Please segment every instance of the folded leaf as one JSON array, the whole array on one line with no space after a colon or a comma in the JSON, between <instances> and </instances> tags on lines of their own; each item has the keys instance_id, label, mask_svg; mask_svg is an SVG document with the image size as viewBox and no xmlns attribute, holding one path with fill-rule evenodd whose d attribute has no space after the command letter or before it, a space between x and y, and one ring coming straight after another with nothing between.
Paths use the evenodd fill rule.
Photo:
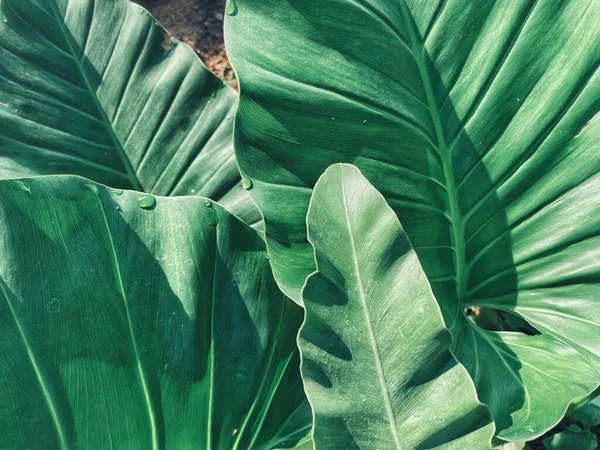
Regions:
<instances>
[{"instance_id":1,"label":"folded leaf","mask_svg":"<svg viewBox=\"0 0 600 450\"><path fill-rule=\"evenodd\" d=\"M84 0L3 0L0 4L0 135L0 178L50 174L77 174L114 187L129 188L161 195L203 195L217 200L249 223L259 222L260 216L241 184L232 144L232 116L237 103L237 93L224 85L206 69L192 48L176 40L169 41L166 33L143 8L125 0L96 1Z\"/></svg>"},{"instance_id":2,"label":"folded leaf","mask_svg":"<svg viewBox=\"0 0 600 450\"><path fill-rule=\"evenodd\" d=\"M302 315L301 310L279 292L272 277L262 241L258 234L212 201L199 197L168 198L110 189L78 177L64 176L0 181L0 330L0 439L3 448L86 449L231 449L291 447L309 431L313 419L304 395L299 370L299 357L295 342Z\"/></svg>"},{"instance_id":3,"label":"folded leaf","mask_svg":"<svg viewBox=\"0 0 600 450\"><path fill-rule=\"evenodd\" d=\"M315 414L313 437L316 449L415 449L419 448L490 449L494 429L489 410L478 401L474 385L467 372L452 355L449 348L451 336L444 326L442 315L413 249L393 210L353 165L338 164L329 168L315 186L307 219L309 240L314 247L318 271L307 278L303 293L306 315L299 341L302 357L302 371L307 393Z\"/></svg>"},{"instance_id":4,"label":"folded leaf","mask_svg":"<svg viewBox=\"0 0 600 450\"><path fill-rule=\"evenodd\" d=\"M491 407L501 438L527 440L556 425L572 400L587 395L600 383L600 123L600 26L600 1L557 2L460 0L435 1L331 0L312 2L301 0L238 0L237 13L226 18L226 44L240 82L241 95L236 124L236 150L242 172L254 182L251 194L265 217L268 248L275 276L283 291L299 303L303 280L314 270L313 252L306 240L305 216L314 184L325 169L335 162L353 162L383 195L399 217L427 275L454 339L453 350L475 379L480 399ZM524 319L542 334L534 336L510 333L491 333L475 325L462 312L468 306L481 306Z\"/></svg>"}]
</instances>

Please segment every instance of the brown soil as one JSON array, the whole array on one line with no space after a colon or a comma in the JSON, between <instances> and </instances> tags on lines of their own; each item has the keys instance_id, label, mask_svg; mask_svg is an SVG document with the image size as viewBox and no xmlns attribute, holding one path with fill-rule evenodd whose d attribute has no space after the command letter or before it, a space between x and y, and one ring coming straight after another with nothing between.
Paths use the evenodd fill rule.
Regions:
<instances>
[{"instance_id":1,"label":"brown soil","mask_svg":"<svg viewBox=\"0 0 600 450\"><path fill-rule=\"evenodd\" d=\"M228 60L225 49L223 35L223 23L225 4L226 0L133 0L147 9L172 36L190 45L195 49L209 69L220 78L237 89L234 73Z\"/></svg>"}]
</instances>

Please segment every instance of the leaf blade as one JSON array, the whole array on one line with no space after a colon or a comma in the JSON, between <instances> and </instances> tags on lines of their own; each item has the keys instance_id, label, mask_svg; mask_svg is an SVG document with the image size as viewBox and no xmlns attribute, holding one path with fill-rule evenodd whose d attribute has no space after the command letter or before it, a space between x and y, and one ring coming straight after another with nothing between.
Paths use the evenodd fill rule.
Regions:
<instances>
[{"instance_id":1,"label":"leaf blade","mask_svg":"<svg viewBox=\"0 0 600 450\"><path fill-rule=\"evenodd\" d=\"M232 119L238 96L208 71L193 50L186 44L173 40L167 46L167 34L142 7L125 0L106 2L80 2L61 0L42 2L28 0L24 2L5 1L2 6L3 21L0 25L0 39L4 64L0 87L0 112L6 125L0 135L0 174L5 178L62 173L81 175L114 187L128 188L160 195L202 195L218 200L251 223L259 221L258 213L242 187L233 151Z\"/></svg>"},{"instance_id":2,"label":"leaf blade","mask_svg":"<svg viewBox=\"0 0 600 450\"><path fill-rule=\"evenodd\" d=\"M441 314L417 259L395 215L384 200L354 166L338 164L328 169L316 185L308 215L309 238L314 247L318 270L307 279L303 292L306 314L299 340L302 356L302 370L308 396L315 412L314 439L316 448L490 448L494 429L488 410L478 402L473 384L465 370L456 362L449 350L450 334L444 327ZM400 309L404 314L392 314Z\"/></svg>"},{"instance_id":3,"label":"leaf blade","mask_svg":"<svg viewBox=\"0 0 600 450\"><path fill-rule=\"evenodd\" d=\"M284 291L301 304L300 284L315 268L303 233L310 192L322 172L334 162L355 163L386 199L402 221L441 306L447 326L454 334L453 350L477 382L480 399L491 407L502 439L531 438L554 426L573 399L593 391L600 379L594 368L598 367L598 265L595 258L598 230L597 182L600 165L598 154L599 71L598 29L591 24L599 6L593 2L558 5L535 2L499 3L446 1L432 2L332 1L313 6L301 1L277 2L268 6L249 0L241 4L237 16L225 18L227 47L240 81L242 95L236 121L237 151L242 172L256 181L252 195L267 219L266 236L276 279ZM504 339L505 334L482 334L463 313L465 306L482 306L531 324L545 337ZM541 356L523 363L549 363L546 394L528 384L540 376L526 364L501 362L504 355L544 355L549 346L556 348L556 361ZM527 417L527 395L536 403L547 401L547 412L531 415L532 429L516 417ZM567 354L580 370L567 375L560 360ZM578 383L566 390L555 380L571 377ZM508 319L501 320L494 331L501 331ZM257 47L244 38L251 33ZM502 387L493 383L495 377L502 378ZM516 345L530 346L527 352ZM583 313L589 322L580 322Z\"/></svg>"},{"instance_id":4,"label":"leaf blade","mask_svg":"<svg viewBox=\"0 0 600 450\"><path fill-rule=\"evenodd\" d=\"M138 206L143 193L115 191L74 176L59 176L0 181L0 220L4 231L0 244L3 260L0 266L3 337L0 352L2 394L0 398L0 426L5 444L16 448L37 446L103 448L114 446L133 449L171 446L193 449L209 440L214 448L237 445L243 448L251 441L263 448L292 447L312 418L299 414L308 407L302 388L295 339L302 312L280 294L272 278L260 235L215 203L202 197L156 198L155 209ZM6 309L12 304L35 358L64 436L59 438L49 410L42 408L43 394L27 361L27 354ZM239 428L245 421L249 425L244 433ZM212 427L208 425L208 415L213 415Z\"/></svg>"}]
</instances>

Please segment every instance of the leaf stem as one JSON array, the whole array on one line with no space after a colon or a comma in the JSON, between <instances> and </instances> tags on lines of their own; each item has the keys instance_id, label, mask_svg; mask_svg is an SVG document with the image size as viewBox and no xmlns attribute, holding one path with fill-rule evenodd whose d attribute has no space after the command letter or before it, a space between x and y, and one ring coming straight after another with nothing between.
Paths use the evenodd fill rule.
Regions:
<instances>
[{"instance_id":1,"label":"leaf stem","mask_svg":"<svg viewBox=\"0 0 600 450\"><path fill-rule=\"evenodd\" d=\"M426 53L424 43L419 40L415 29L409 18L410 12L404 2L401 1L403 14L407 29L409 33L414 55L423 83L429 111L433 122L437 143L437 150L442 162L448 199L448 210L452 231L452 239L454 250L454 257L456 277L456 291L458 303L455 318L452 323L447 324L448 328L452 328L461 309L460 305L467 299L467 282L465 236L464 224L458 199L458 190L452 167L451 150L447 143L443 130L440 111L437 105L425 57Z\"/></svg>"}]
</instances>

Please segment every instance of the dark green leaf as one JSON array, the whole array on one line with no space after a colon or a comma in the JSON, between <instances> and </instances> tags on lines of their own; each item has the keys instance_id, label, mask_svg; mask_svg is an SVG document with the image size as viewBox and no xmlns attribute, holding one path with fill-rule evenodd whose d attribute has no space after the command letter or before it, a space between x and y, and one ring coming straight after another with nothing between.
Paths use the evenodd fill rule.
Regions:
<instances>
[{"instance_id":1,"label":"dark green leaf","mask_svg":"<svg viewBox=\"0 0 600 450\"><path fill-rule=\"evenodd\" d=\"M250 223L258 222L261 217L241 185L232 145L232 120L237 101L236 93L224 85L204 67L192 48L183 43L169 39L166 33L143 8L125 0L2 0L0 9L0 178L50 174L78 174L111 186L141 190L159 195L202 195L218 200L228 209Z\"/></svg>"},{"instance_id":2,"label":"dark green leaf","mask_svg":"<svg viewBox=\"0 0 600 450\"><path fill-rule=\"evenodd\" d=\"M544 439L544 447L548 450L596 450L598 442L596 436L588 431L581 431L581 432L570 430L566 430L548 437Z\"/></svg>"},{"instance_id":3,"label":"dark green leaf","mask_svg":"<svg viewBox=\"0 0 600 450\"><path fill-rule=\"evenodd\" d=\"M574 411L567 416L568 420L580 423L584 430L589 430L592 428L600 425L600 397L596 397L595 399Z\"/></svg>"},{"instance_id":4,"label":"dark green leaf","mask_svg":"<svg viewBox=\"0 0 600 450\"><path fill-rule=\"evenodd\" d=\"M255 231L209 200L201 197L155 198L151 203L143 193L116 191L74 176L64 176L0 181L0 330L0 444L1 448L36 449L234 449L291 447L308 432L313 419L303 391L295 342L303 311L280 293L272 277L262 240Z\"/></svg>"}]
</instances>

